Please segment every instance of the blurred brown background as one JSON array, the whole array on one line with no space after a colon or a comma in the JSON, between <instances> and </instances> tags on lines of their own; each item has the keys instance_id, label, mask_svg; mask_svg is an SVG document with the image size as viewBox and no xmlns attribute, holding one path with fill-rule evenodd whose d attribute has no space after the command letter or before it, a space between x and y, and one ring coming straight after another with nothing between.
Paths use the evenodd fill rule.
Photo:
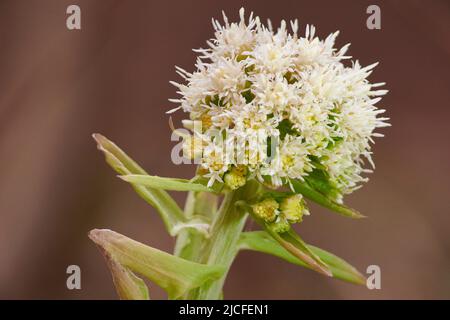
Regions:
<instances>
[{"instance_id":1,"label":"blurred brown background","mask_svg":"<svg viewBox=\"0 0 450 320\"><path fill-rule=\"evenodd\" d=\"M321 37L340 29L338 46L352 41L350 53L364 65L381 61L371 78L373 82L387 81L390 92L380 105L387 109L394 127L383 130L387 138L378 139L374 149L377 168L369 183L346 200L371 218L360 221L348 220L316 207L300 228L305 239L346 259L363 271L371 264L380 265L382 273L382 289L373 291L324 277L268 256L246 252L241 254L231 270L225 290L226 298L329 299L450 298L450 152L449 148L450 13L450 1L232 1L59 1L0 1L0 299L112 299L116 297L108 271L101 255L86 236L91 228L109 228L169 252L173 244L154 210L137 197L128 185L120 181L106 164L91 138L92 132L100 132L116 142L152 173L164 176L191 177L194 168L172 165L170 158L171 144L166 111L173 106L166 100L177 95L168 81L177 79L174 64L192 70L195 56L191 49L205 46L205 40L212 37L211 17L219 18L223 8L234 21L241 5L276 24L282 19L299 18L303 28L306 23L315 24ZM82 12L82 31L66 30L66 6L78 3ZM383 29L374 31L366 29L366 7L371 4L381 5ZM78 264L82 271L82 291L66 290L66 266ZM161 290L151 287L152 298L164 298ZM183 194L176 194L178 200L183 201Z\"/></svg>"}]
</instances>

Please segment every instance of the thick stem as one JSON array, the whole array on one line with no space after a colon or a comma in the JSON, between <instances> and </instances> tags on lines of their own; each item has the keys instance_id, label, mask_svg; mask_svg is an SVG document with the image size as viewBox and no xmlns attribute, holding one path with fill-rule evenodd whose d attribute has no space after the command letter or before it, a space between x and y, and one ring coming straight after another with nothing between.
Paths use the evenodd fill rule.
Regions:
<instances>
[{"instance_id":1,"label":"thick stem","mask_svg":"<svg viewBox=\"0 0 450 320\"><path fill-rule=\"evenodd\" d=\"M187 197L184 213L186 218L191 219L194 215L203 217L208 220L212 220L212 218L215 214L217 210L217 204L218 200L216 195L204 192L196 192L190 191ZM202 246L205 241L205 236L197 231L190 229L184 229L179 233L175 246L174 254L178 256L191 261L198 262Z\"/></svg>"},{"instance_id":2,"label":"thick stem","mask_svg":"<svg viewBox=\"0 0 450 320\"><path fill-rule=\"evenodd\" d=\"M260 185L254 181L249 181L245 186L234 192L228 193L224 198L213 225L211 237L204 248L203 254L201 262L208 265L220 265L225 266L227 271L221 279L207 283L198 289L192 294L191 298L199 300L221 299L222 295L222 289L229 269L236 255L237 244L247 218L247 214L238 209L234 204L238 201L252 198L258 192Z\"/></svg>"},{"instance_id":3,"label":"thick stem","mask_svg":"<svg viewBox=\"0 0 450 320\"><path fill-rule=\"evenodd\" d=\"M180 233L177 237L174 250L174 254L185 259L192 260L192 250L190 250L192 243L192 236L193 238L192 230L185 229L180 231ZM189 218L193 216L195 208L195 192L191 191L188 194L184 210L184 215Z\"/></svg>"}]
</instances>

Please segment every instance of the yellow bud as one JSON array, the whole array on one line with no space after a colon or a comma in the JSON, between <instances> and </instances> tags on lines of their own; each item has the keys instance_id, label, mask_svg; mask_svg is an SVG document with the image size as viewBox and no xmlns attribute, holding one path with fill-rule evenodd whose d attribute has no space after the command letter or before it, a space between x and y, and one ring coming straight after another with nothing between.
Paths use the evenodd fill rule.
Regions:
<instances>
[{"instance_id":1,"label":"yellow bud","mask_svg":"<svg viewBox=\"0 0 450 320\"><path fill-rule=\"evenodd\" d=\"M254 213L258 218L262 219L267 222L271 222L275 220L277 218L279 203L273 199L269 198L260 202L253 205L252 204L252 209Z\"/></svg>"},{"instance_id":2,"label":"yellow bud","mask_svg":"<svg viewBox=\"0 0 450 320\"><path fill-rule=\"evenodd\" d=\"M235 174L236 173L230 172L224 176L224 181L227 186L232 190L235 190L244 185L245 185L246 181L246 178Z\"/></svg>"},{"instance_id":3,"label":"yellow bud","mask_svg":"<svg viewBox=\"0 0 450 320\"><path fill-rule=\"evenodd\" d=\"M244 185L245 185L246 181L247 169L245 166L239 165L240 166L233 167L229 172L225 174L224 179L225 184L230 188L230 189L235 190Z\"/></svg>"},{"instance_id":4,"label":"yellow bud","mask_svg":"<svg viewBox=\"0 0 450 320\"><path fill-rule=\"evenodd\" d=\"M304 214L308 215L309 213L304 204L302 195L296 194L286 198L281 201L280 208L282 213L286 218L289 222L293 223L302 221L302 218Z\"/></svg>"},{"instance_id":5,"label":"yellow bud","mask_svg":"<svg viewBox=\"0 0 450 320\"><path fill-rule=\"evenodd\" d=\"M269 229L270 227L274 232L279 233L283 233L289 231L290 227L290 223L287 220L283 215L280 215L277 220L269 225Z\"/></svg>"}]
</instances>

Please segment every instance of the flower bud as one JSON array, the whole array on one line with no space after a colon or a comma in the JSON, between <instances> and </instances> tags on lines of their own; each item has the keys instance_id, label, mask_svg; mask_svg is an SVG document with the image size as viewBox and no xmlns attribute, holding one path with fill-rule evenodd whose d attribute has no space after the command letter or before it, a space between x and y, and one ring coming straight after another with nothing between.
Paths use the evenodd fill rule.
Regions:
<instances>
[{"instance_id":1,"label":"flower bud","mask_svg":"<svg viewBox=\"0 0 450 320\"><path fill-rule=\"evenodd\" d=\"M289 231L290 227L290 223L287 220L283 215L280 215L275 222L271 223L269 226L274 232L279 233L283 233Z\"/></svg>"},{"instance_id":2,"label":"flower bud","mask_svg":"<svg viewBox=\"0 0 450 320\"><path fill-rule=\"evenodd\" d=\"M271 198L269 198L262 201L251 206L255 215L259 218L264 220L266 222L271 222L275 220L277 218L279 205L277 201Z\"/></svg>"},{"instance_id":3,"label":"flower bud","mask_svg":"<svg viewBox=\"0 0 450 320\"><path fill-rule=\"evenodd\" d=\"M309 212L306 207L301 194L296 194L291 196L290 196L283 199L280 205L280 210L283 215L290 223L301 222L304 214L309 216Z\"/></svg>"},{"instance_id":4,"label":"flower bud","mask_svg":"<svg viewBox=\"0 0 450 320\"><path fill-rule=\"evenodd\" d=\"M225 174L224 179L225 184L232 190L235 190L244 185L245 185L246 181L247 169L245 166L236 166L238 167L233 167L229 172Z\"/></svg>"}]
</instances>

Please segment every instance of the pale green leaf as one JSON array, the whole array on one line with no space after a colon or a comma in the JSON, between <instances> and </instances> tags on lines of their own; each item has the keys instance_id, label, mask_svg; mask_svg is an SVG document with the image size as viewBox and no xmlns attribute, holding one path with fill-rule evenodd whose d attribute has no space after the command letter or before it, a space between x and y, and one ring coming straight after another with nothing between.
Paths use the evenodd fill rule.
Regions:
<instances>
[{"instance_id":1,"label":"pale green leaf","mask_svg":"<svg viewBox=\"0 0 450 320\"><path fill-rule=\"evenodd\" d=\"M268 234L264 231L255 231L253 232L245 232L241 234L239 245L239 250L252 250L276 256L291 263L311 269L309 265L298 258L289 252L284 248ZM364 276L352 266L342 259L326 251L311 245L306 246L325 263L326 263L334 277L349 282L362 285L365 285L366 281Z\"/></svg>"},{"instance_id":2,"label":"pale green leaf","mask_svg":"<svg viewBox=\"0 0 450 320\"><path fill-rule=\"evenodd\" d=\"M206 192L196 192L190 191L187 197L184 211L187 218L197 217L201 217L206 221L211 222L217 211L219 197L214 194ZM201 247L205 241L205 236L194 230L196 229L189 229L187 228L178 234L174 250L174 254L188 260L194 261L198 261L201 251Z\"/></svg>"},{"instance_id":3,"label":"pale green leaf","mask_svg":"<svg viewBox=\"0 0 450 320\"><path fill-rule=\"evenodd\" d=\"M120 234L110 230L100 230L96 229L89 232L89 237L114 261L131 271L146 277L166 291L170 299L176 299L180 297L189 290L196 288L208 281L212 281L220 278L225 273L225 268L220 265L206 265L193 262L183 259L140 243Z\"/></svg>"},{"instance_id":4,"label":"pale green leaf","mask_svg":"<svg viewBox=\"0 0 450 320\"><path fill-rule=\"evenodd\" d=\"M299 259L305 263L312 269L318 272L327 276L332 276L331 272L329 268L325 262L324 262L312 251L309 248L300 237L292 228L287 232L282 233L278 233L274 231L270 228L265 227L266 232L277 242L284 248Z\"/></svg>"},{"instance_id":5,"label":"pale green leaf","mask_svg":"<svg viewBox=\"0 0 450 320\"><path fill-rule=\"evenodd\" d=\"M316 255L309 249L299 235L290 227L288 231L280 233L277 232L264 221L255 215L253 213L246 203L238 202L236 205L242 210L246 211L251 213L254 220L276 241L283 247L292 254L304 262L311 267L311 269L328 276L331 276L331 273L327 265Z\"/></svg>"},{"instance_id":6,"label":"pale green leaf","mask_svg":"<svg viewBox=\"0 0 450 320\"><path fill-rule=\"evenodd\" d=\"M148 203L157 209L170 235L174 236L178 232L181 230L183 226L191 228L198 226L198 224L193 224L185 217L183 212L171 196L166 191L155 188L148 187L137 185L132 185L135 191ZM117 172L121 175L147 175L147 173L132 159L116 145L105 137L99 134L94 134L93 137L96 140L98 149L104 153L107 163ZM204 232L205 228L204 223L201 226L200 232Z\"/></svg>"},{"instance_id":7,"label":"pale green leaf","mask_svg":"<svg viewBox=\"0 0 450 320\"><path fill-rule=\"evenodd\" d=\"M116 290L118 295L121 300L148 300L150 299L147 287L145 283L142 279L138 277L132 272L113 259L107 252L103 250L104 254L106 260L111 273Z\"/></svg>"},{"instance_id":8,"label":"pale green leaf","mask_svg":"<svg viewBox=\"0 0 450 320\"><path fill-rule=\"evenodd\" d=\"M299 193L318 204L327 208L337 213L347 217L354 218L364 218L365 216L360 213L356 210L348 207L344 205L338 203L330 199L318 191L312 188L307 182L303 182L298 180L291 180L292 187L294 188L295 192Z\"/></svg>"},{"instance_id":9,"label":"pale green leaf","mask_svg":"<svg viewBox=\"0 0 450 320\"><path fill-rule=\"evenodd\" d=\"M215 191L199 183L190 182L189 180L183 179L171 178L155 176L131 174L132 175L128 175L118 176L122 179L134 185L144 186L159 189L177 191L196 191L213 192Z\"/></svg>"}]
</instances>

